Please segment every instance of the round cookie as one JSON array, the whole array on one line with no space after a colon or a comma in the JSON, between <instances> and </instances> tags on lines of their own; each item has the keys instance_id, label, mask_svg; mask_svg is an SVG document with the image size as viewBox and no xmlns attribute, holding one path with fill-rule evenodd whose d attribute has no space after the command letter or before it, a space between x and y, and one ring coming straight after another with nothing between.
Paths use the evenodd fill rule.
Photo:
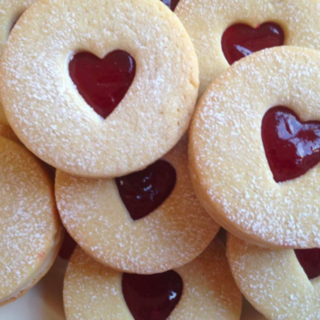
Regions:
<instances>
[{"instance_id":1,"label":"round cookie","mask_svg":"<svg viewBox=\"0 0 320 320\"><path fill-rule=\"evenodd\" d=\"M44 170L32 154L23 147L7 139L0 137L0 215L1 219L0 230L0 250L1 254L0 267L0 306L15 300L27 291L43 277L52 265L57 254L61 243L63 230L56 210L52 183Z\"/></svg>"},{"instance_id":2,"label":"round cookie","mask_svg":"<svg viewBox=\"0 0 320 320\"><path fill-rule=\"evenodd\" d=\"M3 125L0 124L0 136L1 136L8 139L20 144L21 145L23 145L14 132L11 128L11 127ZM41 162L41 164L47 172L52 181L54 181L55 173L55 169L49 165L43 162Z\"/></svg>"},{"instance_id":3,"label":"round cookie","mask_svg":"<svg viewBox=\"0 0 320 320\"><path fill-rule=\"evenodd\" d=\"M131 194L130 190L126 192L124 198L120 194L118 183L123 184L123 180L106 179L100 180L80 178L57 171L55 187L57 204L63 223L70 234L86 253L102 263L115 269L131 273L149 274L163 272L185 264L195 258L207 247L219 230L219 227L200 205L194 193L189 174L187 154L187 144L185 138L169 153L161 161L169 166L170 171L164 171L162 180L157 168L151 175L159 176L159 185L165 184L172 174L176 175L176 180L171 192L164 197L157 207L153 208L142 217L134 218L131 213L137 204L125 205L124 199L128 194L130 198L143 197L143 194ZM157 182L143 185L144 189L151 189L150 196L153 202L158 190L155 186ZM142 198L138 211L144 209L151 201L145 202ZM150 174L141 176L139 182L150 179Z\"/></svg>"},{"instance_id":4,"label":"round cookie","mask_svg":"<svg viewBox=\"0 0 320 320\"><path fill-rule=\"evenodd\" d=\"M219 240L214 240L212 244L196 259L184 266L174 270L182 278L182 292L180 300L171 313L168 319L192 319L213 320L217 319L235 320L240 318L242 299L241 295L233 280L225 255L225 249ZM124 320L134 319L126 303L126 296L123 292L123 277L127 276L99 264L88 256L78 247L72 257L68 266L64 283L64 303L67 320L80 319L88 319L92 320L106 318ZM160 319L158 313L153 319ZM145 278L153 276L139 276Z\"/></svg>"},{"instance_id":5,"label":"round cookie","mask_svg":"<svg viewBox=\"0 0 320 320\"><path fill-rule=\"evenodd\" d=\"M35 0L1 0L0 3L1 7L0 14L0 22L1 20L0 29L0 58L2 54L6 43L9 36L10 31L14 24L21 15L31 4L35 2ZM9 125L8 121L6 118L2 104L0 103L0 125Z\"/></svg>"},{"instance_id":6,"label":"round cookie","mask_svg":"<svg viewBox=\"0 0 320 320\"><path fill-rule=\"evenodd\" d=\"M272 250L252 245L241 240L230 234L229 233L227 245L227 255L230 267L236 282L242 292L252 305L268 319L272 320L287 319L298 320L302 319L311 320L315 320L320 318L320 277L316 278L310 281L298 261L293 250Z\"/></svg>"},{"instance_id":7,"label":"round cookie","mask_svg":"<svg viewBox=\"0 0 320 320\"><path fill-rule=\"evenodd\" d=\"M245 0L232 0L230 1L218 0L211 1L207 0L180 0L175 12L184 25L188 32L195 47L199 61L200 77L200 95L204 92L212 80L213 80L230 66L223 52L221 40L224 33L227 28L238 23L242 23L254 28L266 22L275 22L282 28L285 36L284 41L284 45L293 45L310 48L320 49L320 26L318 22L320 19L319 2L316 0L306 1L278 0L263 0L259 1Z\"/></svg>"},{"instance_id":8,"label":"round cookie","mask_svg":"<svg viewBox=\"0 0 320 320\"><path fill-rule=\"evenodd\" d=\"M26 12L18 22L12 33L4 54L1 67L1 92L8 120L21 141L40 158L54 167L71 174L87 177L117 177L142 169L162 156L176 144L187 130L194 108L198 91L198 65L196 55L189 37L178 18L164 4L157 0L138 0L104 1L72 0L67 2L51 0L40 0ZM68 73L68 63L78 51L89 51L101 59L115 50L124 50L135 58L136 66L135 77L124 98L113 112L105 120L88 105L78 92Z\"/></svg>"},{"instance_id":9,"label":"round cookie","mask_svg":"<svg viewBox=\"0 0 320 320\"><path fill-rule=\"evenodd\" d=\"M220 225L244 240L271 247L288 248L307 248L320 247L320 166L315 166L300 177L280 183L275 182L267 160L261 136L262 122L267 111L274 106L285 106L291 108L303 121L320 120L319 109L320 94L317 84L320 80L320 53L314 50L294 47L280 47L261 51L241 60L232 66L212 83L198 104L196 113L191 126L189 150L191 171L196 193L201 203Z\"/></svg>"}]
</instances>

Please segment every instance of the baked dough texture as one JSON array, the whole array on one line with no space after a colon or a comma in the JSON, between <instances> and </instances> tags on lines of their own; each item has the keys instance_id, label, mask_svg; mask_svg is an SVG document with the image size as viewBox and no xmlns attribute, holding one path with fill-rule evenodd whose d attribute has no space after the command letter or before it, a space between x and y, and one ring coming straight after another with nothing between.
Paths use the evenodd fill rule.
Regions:
<instances>
[{"instance_id":1,"label":"baked dough texture","mask_svg":"<svg viewBox=\"0 0 320 320\"><path fill-rule=\"evenodd\" d=\"M220 225L244 240L269 247L288 248L311 248L320 246L320 165L315 166L301 177L281 183L275 182L266 157L261 137L261 125L264 114L272 107L280 105L289 107L304 121L313 120L320 121L320 93L318 85L320 81L320 53L314 50L294 47L280 47L261 51L237 62L211 84L199 103L191 126L189 151L191 171L196 193L204 207Z\"/></svg>"},{"instance_id":2,"label":"baked dough texture","mask_svg":"<svg viewBox=\"0 0 320 320\"><path fill-rule=\"evenodd\" d=\"M0 57L1 57L11 29L14 24L20 16L31 4L35 2L35 0L0 0L0 8L1 6L0 15ZM9 125L7 118L6 118L2 104L0 103L0 125Z\"/></svg>"},{"instance_id":3,"label":"baked dough texture","mask_svg":"<svg viewBox=\"0 0 320 320\"><path fill-rule=\"evenodd\" d=\"M19 139L35 154L41 159L56 168L75 175L87 177L112 177L121 176L142 169L168 152L180 139L186 131L192 116L197 97L199 80L197 58L190 39L179 19L164 4L157 0L121 0L117 1L105 0L71 0L67 1L53 0L40 0L27 10L11 33L2 61L0 73L0 82L2 99L8 119ZM117 49L128 52L136 60L136 75L126 95L110 116L103 120L85 101L78 92L69 75L68 64L76 52L88 51L101 58Z\"/></svg>"},{"instance_id":4,"label":"baked dough texture","mask_svg":"<svg viewBox=\"0 0 320 320\"><path fill-rule=\"evenodd\" d=\"M86 253L98 261L115 269L131 273L149 274L163 272L185 264L200 254L209 244L217 233L220 227L206 212L201 206L194 193L188 169L187 148L186 140L182 140L176 147L163 158L175 168L177 176L176 184L172 192L162 205L145 217L139 220L133 221L121 199L114 179L100 179L100 180L80 178L58 171L56 177L55 187L57 204L63 223L70 234Z\"/></svg>"},{"instance_id":5,"label":"baked dough texture","mask_svg":"<svg viewBox=\"0 0 320 320\"><path fill-rule=\"evenodd\" d=\"M175 270L181 277L183 281L183 290L181 299L169 317L170 320L193 320L197 319L206 320L239 320L241 311L242 297L232 278L225 254L225 249L219 240L214 240L212 244L197 258L186 265ZM78 319L87 320L109 319L118 320L132 320L133 318L123 298L121 283L122 274L98 263L83 252L78 246L68 265L64 283L64 303L67 320L74 320Z\"/></svg>"},{"instance_id":6,"label":"baked dough texture","mask_svg":"<svg viewBox=\"0 0 320 320\"><path fill-rule=\"evenodd\" d=\"M14 300L23 294L42 278L50 268L58 252L62 237L62 228L55 205L52 183L36 158L23 147L5 138L0 137L0 216L1 220L0 229L0 250L1 254L0 265L0 305L5 304Z\"/></svg>"},{"instance_id":7,"label":"baked dough texture","mask_svg":"<svg viewBox=\"0 0 320 320\"><path fill-rule=\"evenodd\" d=\"M272 250L249 244L229 234L227 245L227 255L231 270L238 286L242 292L252 305L268 319L273 320L287 319L294 320L316 320L320 318L320 277L316 278L310 281L298 261L293 250Z\"/></svg>"},{"instance_id":8,"label":"baked dough texture","mask_svg":"<svg viewBox=\"0 0 320 320\"><path fill-rule=\"evenodd\" d=\"M318 0L310 0L306 1L300 0L227 0L180 0L175 10L175 12L184 25L190 36L195 48L199 60L200 76L200 95L203 93L210 83L214 79L229 67L229 65L223 53L221 45L221 39L224 32L228 27L238 23L244 23L254 28L266 22L274 22L280 25L284 31L285 35L285 45L306 47L307 48L320 49L320 4Z\"/></svg>"}]
</instances>

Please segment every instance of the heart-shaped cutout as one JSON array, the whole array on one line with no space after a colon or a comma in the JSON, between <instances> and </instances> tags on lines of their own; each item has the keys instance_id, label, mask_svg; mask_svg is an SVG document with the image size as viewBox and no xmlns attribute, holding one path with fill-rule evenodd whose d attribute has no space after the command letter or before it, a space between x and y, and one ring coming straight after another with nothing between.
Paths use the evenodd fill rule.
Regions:
<instances>
[{"instance_id":1,"label":"heart-shaped cutout","mask_svg":"<svg viewBox=\"0 0 320 320\"><path fill-rule=\"evenodd\" d=\"M176 183L176 172L173 166L168 162L163 160L159 160L145 169L116 179L116 182L120 196L130 215L133 220L138 220L148 215L161 205L170 195Z\"/></svg>"},{"instance_id":2,"label":"heart-shaped cutout","mask_svg":"<svg viewBox=\"0 0 320 320\"><path fill-rule=\"evenodd\" d=\"M132 315L135 320L166 320L179 302L182 294L183 286L183 281L179 274L172 270L160 274L146 275L128 274L124 273L122 277L122 292L127 305Z\"/></svg>"},{"instance_id":3,"label":"heart-shaped cutout","mask_svg":"<svg viewBox=\"0 0 320 320\"><path fill-rule=\"evenodd\" d=\"M263 144L268 162L276 182L282 182L296 178L302 175L320 162L320 122L314 121L304 122L300 121L298 117L293 111L286 107L282 106L278 106L272 108L267 111L263 118L261 131Z\"/></svg>"},{"instance_id":4,"label":"heart-shaped cutout","mask_svg":"<svg viewBox=\"0 0 320 320\"><path fill-rule=\"evenodd\" d=\"M311 280L320 276L320 249L318 248L312 248L314 249L309 249L295 250L295 253L300 264L304 270L309 279Z\"/></svg>"},{"instance_id":5,"label":"heart-shaped cutout","mask_svg":"<svg viewBox=\"0 0 320 320\"><path fill-rule=\"evenodd\" d=\"M268 22L254 28L244 24L236 24L229 27L224 33L221 41L222 49L226 59L230 65L244 57L250 55L251 53L259 51L264 49L284 45L284 33L282 29L277 23Z\"/></svg>"},{"instance_id":6,"label":"heart-shaped cutout","mask_svg":"<svg viewBox=\"0 0 320 320\"><path fill-rule=\"evenodd\" d=\"M83 52L77 53L69 63L69 73L71 78L75 84L80 94L89 105L104 119L108 117L122 100L132 83L135 76L135 69L136 71L135 60L126 51L117 50L108 54L102 59L88 52Z\"/></svg>"}]
</instances>

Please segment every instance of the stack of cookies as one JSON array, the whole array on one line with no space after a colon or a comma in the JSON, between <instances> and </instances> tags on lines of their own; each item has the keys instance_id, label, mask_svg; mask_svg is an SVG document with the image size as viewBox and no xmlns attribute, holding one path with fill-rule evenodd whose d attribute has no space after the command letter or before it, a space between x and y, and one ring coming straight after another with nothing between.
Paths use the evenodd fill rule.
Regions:
<instances>
[{"instance_id":1,"label":"stack of cookies","mask_svg":"<svg viewBox=\"0 0 320 320\"><path fill-rule=\"evenodd\" d=\"M320 115L319 110L320 52L320 1L276 0L181 0L163 4L160 0L14 0L1 0L5 8L0 14L2 18L0 81L0 250L0 306L14 301L39 281L51 267L61 247L64 235L76 243L66 271L63 296L67 320L133 319L138 320L193 319L240 320L243 294L267 319L320 319L320 230ZM226 242L219 230L221 226L229 232Z\"/></svg>"}]
</instances>

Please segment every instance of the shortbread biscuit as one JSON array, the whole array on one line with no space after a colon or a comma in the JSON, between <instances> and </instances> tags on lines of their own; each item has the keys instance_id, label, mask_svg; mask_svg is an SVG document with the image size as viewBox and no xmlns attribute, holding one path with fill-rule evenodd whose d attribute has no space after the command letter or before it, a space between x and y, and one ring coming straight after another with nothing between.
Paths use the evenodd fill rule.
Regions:
<instances>
[{"instance_id":1,"label":"shortbread biscuit","mask_svg":"<svg viewBox=\"0 0 320 320\"><path fill-rule=\"evenodd\" d=\"M275 22L283 29L285 37L284 44L316 49L320 49L320 13L318 0L303 1L281 0L261 0L257 1L251 0L180 0L175 12L184 25L188 32L195 47L199 59L200 77L200 94L203 93L210 83L214 79L230 66L224 55L222 48L221 40L224 33L227 28L235 24L242 23L255 28L266 22Z\"/></svg>"},{"instance_id":2,"label":"shortbread biscuit","mask_svg":"<svg viewBox=\"0 0 320 320\"><path fill-rule=\"evenodd\" d=\"M279 105L288 107L298 115L303 121L320 120L320 92L317 85L320 80L320 52L313 50L294 47L279 47L258 52L236 63L212 83L198 104L196 113L191 126L189 151L191 171L196 193L204 207L220 225L244 240L271 247L288 248L311 248L320 246L320 165L315 166L303 175L293 180L277 183L274 179L267 160L261 136L261 128L264 115L271 108Z\"/></svg>"},{"instance_id":3,"label":"shortbread biscuit","mask_svg":"<svg viewBox=\"0 0 320 320\"><path fill-rule=\"evenodd\" d=\"M189 174L186 141L182 140L176 147L161 160L169 164L176 173L176 182L172 191L162 203L147 215L135 220L130 215L121 197L115 179L95 180L75 177L59 171L57 173L55 187L57 204L63 222L70 234L86 253L100 262L118 270L133 273L147 274L163 272L184 265L196 257L207 247L219 230L219 225L207 214L198 201L194 193ZM151 192L151 199L158 193L157 188ZM149 204L142 203L142 209ZM150 175L146 175L144 179L150 179ZM145 188L153 188L151 183Z\"/></svg>"},{"instance_id":4,"label":"shortbread biscuit","mask_svg":"<svg viewBox=\"0 0 320 320\"><path fill-rule=\"evenodd\" d=\"M180 300L171 313L168 319L177 320L193 319L210 320L236 320L240 318L242 300L241 295L233 280L225 255L225 249L219 240L214 240L212 244L196 259L184 266L174 270L182 279L183 286ZM88 256L78 247L75 251L68 266L64 284L64 303L67 320L80 319L87 320L110 319L128 320L133 318L127 305L123 292L123 274L103 266ZM175 299L176 291L170 296ZM148 275L143 277L153 277Z\"/></svg>"},{"instance_id":5,"label":"shortbread biscuit","mask_svg":"<svg viewBox=\"0 0 320 320\"><path fill-rule=\"evenodd\" d=\"M1 20L0 29L0 57L1 57L11 29L21 15L30 5L37 0L1 0L0 3L1 8L0 13L0 22ZM2 104L0 103L0 125L9 125L9 124L6 118Z\"/></svg>"},{"instance_id":6,"label":"shortbread biscuit","mask_svg":"<svg viewBox=\"0 0 320 320\"><path fill-rule=\"evenodd\" d=\"M298 261L293 250L272 250L259 247L246 243L232 235L229 235L227 245L227 255L231 270L238 286L242 292L249 301L257 310L265 315L267 319L274 320L286 319L295 320L316 320L320 318L320 284L319 277L310 281Z\"/></svg>"},{"instance_id":7,"label":"shortbread biscuit","mask_svg":"<svg viewBox=\"0 0 320 320\"><path fill-rule=\"evenodd\" d=\"M54 199L52 183L36 158L23 147L7 139L0 137L0 215L1 219L0 230L0 250L1 254L0 265L0 306L15 300L27 291L41 279L52 265L57 254L62 240L63 229L59 221Z\"/></svg>"},{"instance_id":8,"label":"shortbread biscuit","mask_svg":"<svg viewBox=\"0 0 320 320\"><path fill-rule=\"evenodd\" d=\"M35 154L50 165L68 173L86 177L118 177L145 168L169 151L180 139L187 130L194 108L198 91L198 67L197 58L189 36L174 13L158 0L123 0L117 1L93 0L72 0L68 1L40 0L23 15L12 32L2 59L0 83L3 103L10 124L21 141ZM69 75L68 63L78 51L88 51L100 58L115 50L123 50L132 55L136 63L136 73L132 84L123 99L114 111L105 120L100 116L86 103L77 90Z\"/></svg>"}]
</instances>

